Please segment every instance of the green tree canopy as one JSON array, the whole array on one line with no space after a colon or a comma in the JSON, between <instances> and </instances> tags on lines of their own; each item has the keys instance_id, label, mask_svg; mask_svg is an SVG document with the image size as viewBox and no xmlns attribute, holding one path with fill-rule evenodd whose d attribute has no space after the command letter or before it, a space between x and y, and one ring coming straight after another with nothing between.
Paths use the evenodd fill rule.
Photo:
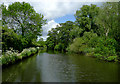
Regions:
<instances>
[{"instance_id":1,"label":"green tree canopy","mask_svg":"<svg viewBox=\"0 0 120 84\"><path fill-rule=\"evenodd\" d=\"M47 39L47 44L49 48L53 49L55 49L53 48L61 50L65 50L66 47L67 49L68 44L72 42L72 40L71 33L70 33L73 28L73 24L75 24L71 21L67 21L64 23L60 23L60 26L55 27L57 28L52 28L50 32L49 30L48 36L49 36ZM55 45L57 47L55 48Z\"/></svg>"},{"instance_id":2,"label":"green tree canopy","mask_svg":"<svg viewBox=\"0 0 120 84\"><path fill-rule=\"evenodd\" d=\"M99 11L99 14L96 18L96 22L95 20L96 24L101 28L99 28L101 33L101 35L106 36L108 36L116 38L118 40L119 39L120 41L120 31L119 33L120 29L118 25L118 18L119 18L118 14L119 16L118 11L118 4L119 3L115 2L110 3L112 2L107 2L106 4L105 2Z\"/></svg>"},{"instance_id":3,"label":"green tree canopy","mask_svg":"<svg viewBox=\"0 0 120 84\"><path fill-rule=\"evenodd\" d=\"M44 23L45 25L46 20L42 19L44 18L42 14L40 14L36 13L32 6L28 3L22 2L23 3L17 2L15 2L8 6L8 8L2 4L2 11L3 9L2 13L3 17L2 18L3 22L3 26L7 25L9 29L10 28L15 30L14 31L18 34L23 36L21 37L26 37L30 39L35 38L37 38L38 35L41 35L42 28L41 28Z\"/></svg>"},{"instance_id":4,"label":"green tree canopy","mask_svg":"<svg viewBox=\"0 0 120 84\"><path fill-rule=\"evenodd\" d=\"M90 6L86 5L82 5L84 6L79 9L81 10L77 10L75 15L76 21L75 22L77 26L78 24L79 28L83 29L82 30L84 31L82 31L80 36L83 36L83 34L86 30L88 32L92 30L96 33L97 33L97 31L98 27L96 26L94 22L94 18L98 15L99 7L98 7L95 5L91 4Z\"/></svg>"}]
</instances>

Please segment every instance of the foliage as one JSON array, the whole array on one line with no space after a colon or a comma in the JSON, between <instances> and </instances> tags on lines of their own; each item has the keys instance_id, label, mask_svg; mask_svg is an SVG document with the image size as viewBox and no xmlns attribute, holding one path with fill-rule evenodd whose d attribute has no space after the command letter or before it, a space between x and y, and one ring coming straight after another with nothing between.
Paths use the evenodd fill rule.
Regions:
<instances>
[{"instance_id":1,"label":"foliage","mask_svg":"<svg viewBox=\"0 0 120 84\"><path fill-rule=\"evenodd\" d=\"M99 40L97 44L94 52L96 53L94 54L99 54L103 56L102 57L101 59L105 59L104 60L108 58L110 56L116 56L116 45L117 43L115 39L107 38L100 38L97 40ZM94 55L96 56L98 55Z\"/></svg>"},{"instance_id":2,"label":"foliage","mask_svg":"<svg viewBox=\"0 0 120 84\"><path fill-rule=\"evenodd\" d=\"M95 43L90 41L94 41L92 40L97 38L97 34L90 32L85 32L83 36L84 37L75 38L73 42L68 48L68 50L76 53L87 52L89 52L87 51L91 49L87 49L91 47L92 49Z\"/></svg>"},{"instance_id":3,"label":"foliage","mask_svg":"<svg viewBox=\"0 0 120 84\"><path fill-rule=\"evenodd\" d=\"M110 3L112 2L106 2L108 3L104 3L99 11L99 13L97 17L95 19L96 24L100 27L99 29L101 30L99 30L101 35L104 36L109 36L114 38L119 39L119 37L115 37L120 35L119 31L118 20L118 4L119 3L115 2Z\"/></svg>"},{"instance_id":4,"label":"foliage","mask_svg":"<svg viewBox=\"0 0 120 84\"><path fill-rule=\"evenodd\" d=\"M117 2L107 2L106 4L105 2L99 11L99 15L95 18L96 25L100 26L99 27L99 29L101 36L106 37L104 36L109 37L115 39L117 42L116 50L119 56L120 46L120 35L119 20L119 13L118 9L119 3Z\"/></svg>"},{"instance_id":5,"label":"foliage","mask_svg":"<svg viewBox=\"0 0 120 84\"><path fill-rule=\"evenodd\" d=\"M35 42L37 41L33 41L33 44L37 46L42 47L47 46L45 45L46 43L44 40L43 42L43 38L40 38L39 41Z\"/></svg>"},{"instance_id":6,"label":"foliage","mask_svg":"<svg viewBox=\"0 0 120 84\"><path fill-rule=\"evenodd\" d=\"M80 36L83 31L84 30L80 28L76 25L73 25L73 28L70 32L70 37L72 40L76 38L76 37L80 37Z\"/></svg>"},{"instance_id":7,"label":"foliage","mask_svg":"<svg viewBox=\"0 0 120 84\"><path fill-rule=\"evenodd\" d=\"M54 49L59 51L62 50L63 50L64 46L64 44L60 43L58 43L55 47Z\"/></svg>"},{"instance_id":8,"label":"foliage","mask_svg":"<svg viewBox=\"0 0 120 84\"><path fill-rule=\"evenodd\" d=\"M90 6L86 5L84 5L79 9L81 10L77 10L75 15L76 21L75 22L79 27L80 28L83 30L80 35L80 36L84 36L83 35L86 30L88 32L92 30L95 32L93 33L98 33L97 30L98 28L94 21L95 17L97 16L99 11L99 7L98 7L95 5L91 4Z\"/></svg>"},{"instance_id":9,"label":"foliage","mask_svg":"<svg viewBox=\"0 0 120 84\"><path fill-rule=\"evenodd\" d=\"M41 27L45 22L45 20L43 20L43 15L36 13L32 6L28 3L23 2L21 3L19 2L15 2L8 6L8 8L6 8L3 4L2 7L2 11L3 9L2 13L3 17L2 16L3 22L3 26L6 25L10 28L14 29L14 31L18 34L22 35L22 37L26 37L30 39L33 38L37 38L37 35L41 35Z\"/></svg>"},{"instance_id":10,"label":"foliage","mask_svg":"<svg viewBox=\"0 0 120 84\"><path fill-rule=\"evenodd\" d=\"M113 60L114 62L117 58L116 49L117 44L116 40L112 38L108 38L98 37L97 34L89 32L85 32L83 36L84 37L75 38L73 42L67 49L68 51L76 53L89 53L86 55L91 55L103 60L108 60L108 62L111 58L111 62ZM116 56L114 57L109 57L111 56ZM113 58L115 59L112 59Z\"/></svg>"},{"instance_id":11,"label":"foliage","mask_svg":"<svg viewBox=\"0 0 120 84\"><path fill-rule=\"evenodd\" d=\"M21 52L24 48L32 47L33 46L37 46L35 45L37 38L37 37L41 35L42 27L46 22L46 20L42 19L45 17L41 14L38 14L29 3L21 2L15 2L11 4L8 7L8 8L3 4L1 5L2 11L2 40L3 51L7 50L11 47L13 47L13 49L18 50Z\"/></svg>"},{"instance_id":12,"label":"foliage","mask_svg":"<svg viewBox=\"0 0 120 84\"><path fill-rule=\"evenodd\" d=\"M105 60L110 61L118 61L117 58L117 56L110 56Z\"/></svg>"},{"instance_id":13,"label":"foliage","mask_svg":"<svg viewBox=\"0 0 120 84\"><path fill-rule=\"evenodd\" d=\"M3 63L1 64L0 65L8 65L8 64L16 62L17 60L21 60L26 57L31 56L31 55L36 53L40 48L38 47L36 48L22 49L24 50L20 53L17 52L19 51L13 50L11 47L11 50L7 50L6 53L5 53L0 57L0 61Z\"/></svg>"},{"instance_id":14,"label":"foliage","mask_svg":"<svg viewBox=\"0 0 120 84\"><path fill-rule=\"evenodd\" d=\"M7 50L11 47L14 47L12 48L20 51L22 50L22 43L25 43L23 42L22 42L21 37L14 32L13 29L8 29L7 27L3 27L2 30L2 49L3 51Z\"/></svg>"},{"instance_id":15,"label":"foliage","mask_svg":"<svg viewBox=\"0 0 120 84\"><path fill-rule=\"evenodd\" d=\"M23 48L27 48L32 46L37 47L38 45L41 49L44 48L60 51L67 51L75 53L87 53L87 55L91 55L96 57L99 59L110 61L116 61L120 60L120 57L117 56L120 55L120 29L118 24L119 20L118 4L117 2L113 3L108 2L103 4L101 7L97 7L97 6L92 4L90 5L83 5L80 9L76 11L75 16L76 19L75 22L69 21L64 22L66 23L61 23L54 28L51 29L48 33L48 37L46 41L43 41L42 37L39 41L36 41L37 37L41 35L41 28L43 24L47 21L43 19L43 15L41 14L36 13L32 6L31 7L29 3L21 2L23 3L17 2L15 2L8 6L8 10L2 3L2 12L3 16L2 20L3 25L2 34L3 43L2 41L3 49L4 51L10 49L10 47L14 47L12 48L16 50L23 51L18 55L20 56L16 56L16 54L7 55L9 54L7 54L1 58L6 65L7 62L16 61L11 58L17 59L21 59L24 57L29 56L33 53L37 52L37 50L32 48L29 50Z\"/></svg>"},{"instance_id":16,"label":"foliage","mask_svg":"<svg viewBox=\"0 0 120 84\"><path fill-rule=\"evenodd\" d=\"M49 38L48 36L46 43L48 49L50 49L54 50L55 49L61 51L66 49L70 42L71 44L72 40L71 31L73 29L73 25L74 25L72 21L68 21L64 23L59 24L61 25L56 27L57 28L52 28L51 32L50 30L48 34Z\"/></svg>"},{"instance_id":17,"label":"foliage","mask_svg":"<svg viewBox=\"0 0 120 84\"><path fill-rule=\"evenodd\" d=\"M28 47L31 46L31 45L28 39L26 38L21 37L21 35L16 34L13 29L8 29L6 26L2 28L2 48L3 52L10 49L11 47L15 50L19 50L21 52L23 49Z\"/></svg>"},{"instance_id":18,"label":"foliage","mask_svg":"<svg viewBox=\"0 0 120 84\"><path fill-rule=\"evenodd\" d=\"M73 44L71 44L67 50L68 50L75 53L79 53L83 52L84 48L88 47L85 45L85 41L81 38L75 38L73 42Z\"/></svg>"},{"instance_id":19,"label":"foliage","mask_svg":"<svg viewBox=\"0 0 120 84\"><path fill-rule=\"evenodd\" d=\"M120 47L120 35L118 21L118 14L119 16L118 9L118 3L112 3L108 2L106 3L102 3L104 4L100 7L96 7L98 6L91 4L90 6L88 5L84 5L79 9L81 10L77 10L75 14L76 21L72 23L73 22L66 22L59 25L61 26L58 26L50 31L49 30L48 36L49 36L47 40L47 46L53 48L51 49L60 50L65 49L70 52L79 53L87 53L87 55L91 55L103 60L113 61L117 61L119 59L117 55L119 55Z\"/></svg>"}]
</instances>

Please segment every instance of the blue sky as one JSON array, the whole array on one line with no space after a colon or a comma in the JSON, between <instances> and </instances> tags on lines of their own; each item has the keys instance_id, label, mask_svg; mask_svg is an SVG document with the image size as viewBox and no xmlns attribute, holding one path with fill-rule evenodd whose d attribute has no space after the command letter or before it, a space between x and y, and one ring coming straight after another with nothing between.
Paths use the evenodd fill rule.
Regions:
<instances>
[{"instance_id":1,"label":"blue sky","mask_svg":"<svg viewBox=\"0 0 120 84\"><path fill-rule=\"evenodd\" d=\"M69 14L55 19L54 18L55 22L60 23L65 23L67 21L73 21L74 23L75 19L74 14Z\"/></svg>"}]
</instances>

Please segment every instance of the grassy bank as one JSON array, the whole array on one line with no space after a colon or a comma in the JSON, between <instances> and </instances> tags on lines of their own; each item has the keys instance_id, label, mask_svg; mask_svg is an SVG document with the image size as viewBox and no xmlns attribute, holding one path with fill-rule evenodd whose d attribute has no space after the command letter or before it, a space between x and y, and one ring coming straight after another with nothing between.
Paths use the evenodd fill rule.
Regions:
<instances>
[{"instance_id":1,"label":"grassy bank","mask_svg":"<svg viewBox=\"0 0 120 84\"><path fill-rule=\"evenodd\" d=\"M23 60L22 59L33 55L39 51L41 49L38 47L36 48L30 48L22 49L24 50L20 53L17 52L19 51L11 50L13 49L9 50L3 54L0 58L0 65L3 65L1 66L5 65L12 64L19 60Z\"/></svg>"}]
</instances>

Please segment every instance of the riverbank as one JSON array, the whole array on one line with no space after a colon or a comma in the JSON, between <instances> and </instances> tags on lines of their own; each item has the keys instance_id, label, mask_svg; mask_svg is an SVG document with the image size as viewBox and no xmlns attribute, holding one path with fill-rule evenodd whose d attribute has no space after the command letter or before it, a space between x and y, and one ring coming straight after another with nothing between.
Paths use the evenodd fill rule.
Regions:
<instances>
[{"instance_id":1,"label":"riverbank","mask_svg":"<svg viewBox=\"0 0 120 84\"><path fill-rule=\"evenodd\" d=\"M19 52L14 50L10 49L12 50L7 50L6 53L3 54L0 58L0 64L1 66L5 66L11 64L12 64L18 61L22 61L22 59L29 57L37 53L40 49L40 47L35 47L37 48L32 47L30 48L23 49L23 50L21 53L17 53Z\"/></svg>"},{"instance_id":2,"label":"riverbank","mask_svg":"<svg viewBox=\"0 0 120 84\"><path fill-rule=\"evenodd\" d=\"M84 54L87 56L93 57L99 60L103 60L109 62L120 62L118 59L118 58L117 54L116 56L110 56L106 57L99 54L89 53Z\"/></svg>"},{"instance_id":3,"label":"riverbank","mask_svg":"<svg viewBox=\"0 0 120 84\"><path fill-rule=\"evenodd\" d=\"M119 59L118 55L112 56L105 56L98 53L97 54L94 52L81 52L77 53L68 51L67 54L75 54L87 56L97 59L102 61L111 62L120 62Z\"/></svg>"}]
</instances>

